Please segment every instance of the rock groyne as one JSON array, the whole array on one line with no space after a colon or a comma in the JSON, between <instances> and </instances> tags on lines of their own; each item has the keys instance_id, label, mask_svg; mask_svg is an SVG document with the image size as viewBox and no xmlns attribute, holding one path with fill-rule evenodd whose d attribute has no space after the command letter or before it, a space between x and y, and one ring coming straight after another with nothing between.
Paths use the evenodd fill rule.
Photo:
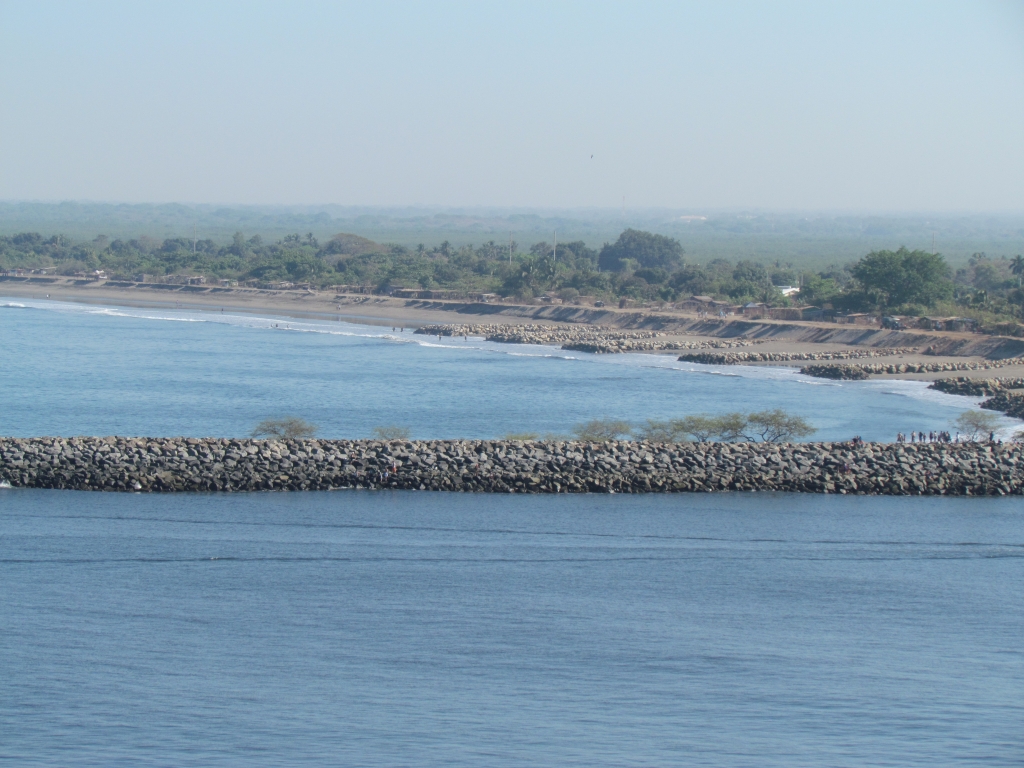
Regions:
<instances>
[{"instance_id":1,"label":"rock groyne","mask_svg":"<svg viewBox=\"0 0 1024 768\"><path fill-rule=\"evenodd\" d=\"M989 399L980 404L980 408L998 411L1002 412L1008 416L1020 419L1024 419L1024 395L1014 393L1002 390Z\"/></svg>"},{"instance_id":2,"label":"rock groyne","mask_svg":"<svg viewBox=\"0 0 1024 768\"><path fill-rule=\"evenodd\" d=\"M755 340L710 340L689 342L660 339L666 333L643 330L620 330L602 326L557 326L496 324L435 324L424 326L416 330L417 334L444 336L483 336L487 341L518 344L560 344L562 349L602 354L649 351L696 349L727 349L750 346L762 342Z\"/></svg>"},{"instance_id":3,"label":"rock groyne","mask_svg":"<svg viewBox=\"0 0 1024 768\"><path fill-rule=\"evenodd\" d=\"M741 364L755 362L823 361L860 359L908 354L916 353L915 348L890 348L882 350L867 349L861 350L841 350L825 352L791 353L779 352L775 353L761 352L709 353L684 354L679 357L678 361L720 365Z\"/></svg>"},{"instance_id":4,"label":"rock groyne","mask_svg":"<svg viewBox=\"0 0 1024 768\"><path fill-rule=\"evenodd\" d=\"M778 491L899 495L1020 495L1024 490L1024 446L987 444L705 443L666 444L628 441L603 443L466 440L423 441L198 439L194 438L41 438L0 438L0 479L18 487L151 492L365 489L406 489L508 493Z\"/></svg>"},{"instance_id":5,"label":"rock groyne","mask_svg":"<svg viewBox=\"0 0 1024 768\"><path fill-rule=\"evenodd\" d=\"M840 379L863 379L873 374L887 374L920 373L987 370L1024 364L1024 358L1017 357L997 360L978 362L907 363L891 364L881 363L821 365L810 365L801 369L801 373L821 378Z\"/></svg>"},{"instance_id":6,"label":"rock groyne","mask_svg":"<svg viewBox=\"0 0 1024 768\"><path fill-rule=\"evenodd\" d=\"M864 380L869 378L869 372L862 366L843 364L819 364L805 366L800 369L800 373L812 377L836 380Z\"/></svg>"},{"instance_id":7,"label":"rock groyne","mask_svg":"<svg viewBox=\"0 0 1024 768\"><path fill-rule=\"evenodd\" d=\"M935 380L928 388L951 394L966 396L992 396L1004 390L1024 389L1024 378L1009 378L975 379L964 377Z\"/></svg>"}]
</instances>

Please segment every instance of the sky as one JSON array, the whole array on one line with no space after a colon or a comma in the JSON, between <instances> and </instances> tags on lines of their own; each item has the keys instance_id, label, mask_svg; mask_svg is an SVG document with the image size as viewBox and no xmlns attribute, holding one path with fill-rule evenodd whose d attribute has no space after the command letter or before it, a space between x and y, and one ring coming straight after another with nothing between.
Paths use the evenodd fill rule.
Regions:
<instances>
[{"instance_id":1,"label":"sky","mask_svg":"<svg viewBox=\"0 0 1024 768\"><path fill-rule=\"evenodd\" d=\"M0 200L66 200L248 204L422 205L563 208L665 207L691 212L741 208L782 211L1024 213L1024 1L688 2L214 2L0 1Z\"/></svg>"}]
</instances>

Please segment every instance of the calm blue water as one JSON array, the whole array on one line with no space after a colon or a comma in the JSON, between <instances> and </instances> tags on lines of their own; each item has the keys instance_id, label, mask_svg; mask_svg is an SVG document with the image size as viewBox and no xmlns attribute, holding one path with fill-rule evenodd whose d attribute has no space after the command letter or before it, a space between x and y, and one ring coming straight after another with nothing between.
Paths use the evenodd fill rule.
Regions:
<instances>
[{"instance_id":1,"label":"calm blue water","mask_svg":"<svg viewBox=\"0 0 1024 768\"><path fill-rule=\"evenodd\" d=\"M0 435L81 434L242 436L261 420L276 415L295 414L318 424L324 437L368 437L375 426L404 425L418 438L498 437L511 432L568 433L576 424L594 418L619 418L636 423L700 412L752 411L778 407L806 417L819 429L813 439L892 440L897 432L949 429L951 419L980 401L933 392L920 382L879 381L838 383L812 379L785 368L713 367L679 363L670 355L591 355L546 347L430 339L384 328L336 322L311 322L194 311L122 309L18 299L0 300Z\"/></svg>"},{"instance_id":2,"label":"calm blue water","mask_svg":"<svg viewBox=\"0 0 1024 768\"><path fill-rule=\"evenodd\" d=\"M7 490L0 499L0 763L21 766L577 765L796 766L1010 766L1024 762L1024 517L1019 500L881 499L788 495L503 497L409 492L162 496Z\"/></svg>"},{"instance_id":3,"label":"calm blue water","mask_svg":"<svg viewBox=\"0 0 1024 768\"><path fill-rule=\"evenodd\" d=\"M142 496L0 489L0 764L69 766L520 765L705 765L709 766L1020 765L1024 760L1024 527L1020 500L855 498L748 494L660 497L512 497L417 493L369 493ZM139 434L244 435L263 417L295 413L318 423L327 437L367 436L376 425L405 424L417 437L498 436L511 431L563 432L594 417L642 419L778 407L810 417L822 438L890 439L897 431L940 429L975 400L941 395L912 382L833 383L809 380L788 369L700 367L653 355L593 356L544 348L431 339L369 326L179 311L133 310L18 300L0 305L0 434Z\"/></svg>"}]
</instances>

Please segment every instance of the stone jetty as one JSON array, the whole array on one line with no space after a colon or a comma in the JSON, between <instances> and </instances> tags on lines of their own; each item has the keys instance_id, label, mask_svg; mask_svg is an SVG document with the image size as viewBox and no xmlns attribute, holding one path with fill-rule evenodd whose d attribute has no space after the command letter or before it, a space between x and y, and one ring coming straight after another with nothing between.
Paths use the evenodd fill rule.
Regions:
<instances>
[{"instance_id":1,"label":"stone jetty","mask_svg":"<svg viewBox=\"0 0 1024 768\"><path fill-rule=\"evenodd\" d=\"M529 324L525 325L501 324L436 324L422 326L414 332L420 334L455 337L462 336L483 336L486 340L499 343L560 345L562 349L602 354L609 354L630 352L696 349L729 349L749 346L764 342L760 340L710 340L690 342L664 339L664 332L645 330L625 330L593 325L561 325L553 326Z\"/></svg>"},{"instance_id":2,"label":"stone jetty","mask_svg":"<svg viewBox=\"0 0 1024 768\"><path fill-rule=\"evenodd\" d=\"M915 353L915 348L896 347L896 348L849 350L801 353L767 353L751 352L686 354L679 356L678 361L720 365L741 364L755 362L823 361L857 359L898 355Z\"/></svg>"},{"instance_id":3,"label":"stone jetty","mask_svg":"<svg viewBox=\"0 0 1024 768\"><path fill-rule=\"evenodd\" d=\"M43 438L0 438L0 479L15 487L151 492L365 489L405 489L512 493L782 491L821 493L905 495L1020 495L1024 490L1024 444L1005 444L692 443L672 444L626 441L604 443L467 440L420 441L199 439L195 438L47 437Z\"/></svg>"},{"instance_id":4,"label":"stone jetty","mask_svg":"<svg viewBox=\"0 0 1024 768\"><path fill-rule=\"evenodd\" d=\"M1002 390L993 397L981 403L980 408L999 411L1013 418L1024 419L1024 395Z\"/></svg>"},{"instance_id":5,"label":"stone jetty","mask_svg":"<svg viewBox=\"0 0 1024 768\"><path fill-rule=\"evenodd\" d=\"M1005 390L1024 389L1024 378L1008 378L974 379L966 377L958 377L946 379L938 379L928 387L945 393L966 396L992 396Z\"/></svg>"},{"instance_id":6,"label":"stone jetty","mask_svg":"<svg viewBox=\"0 0 1024 768\"><path fill-rule=\"evenodd\" d=\"M1006 359L971 362L906 363L892 364L881 363L859 364L811 365L801 369L801 373L821 378L838 379L864 379L873 374L894 374L989 370L1010 366L1024 364L1024 357L1006 358Z\"/></svg>"},{"instance_id":7,"label":"stone jetty","mask_svg":"<svg viewBox=\"0 0 1024 768\"><path fill-rule=\"evenodd\" d=\"M863 380L868 379L870 375L863 366L836 364L820 364L804 366L800 369L800 373L813 377L837 380Z\"/></svg>"}]
</instances>

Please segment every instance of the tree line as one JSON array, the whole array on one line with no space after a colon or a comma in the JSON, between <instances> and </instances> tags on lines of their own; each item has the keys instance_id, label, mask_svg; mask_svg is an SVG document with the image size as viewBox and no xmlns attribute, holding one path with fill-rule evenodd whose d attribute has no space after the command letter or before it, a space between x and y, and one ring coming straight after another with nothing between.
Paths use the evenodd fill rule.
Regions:
<instances>
[{"instance_id":1,"label":"tree line","mask_svg":"<svg viewBox=\"0 0 1024 768\"><path fill-rule=\"evenodd\" d=\"M131 279L142 272L156 279L170 275L201 275L266 285L285 281L319 286L358 285L379 292L407 288L496 293L525 301L545 294L570 302L583 295L606 300L630 299L639 302L675 302L697 294L735 303L762 302L771 306L812 305L842 310L921 314L933 311L1015 318L1024 317L1024 257L990 258L983 253L974 254L966 267L953 271L940 254L904 249L873 251L856 262L816 271L798 270L789 262L763 263L753 259L714 259L702 264L688 261L681 243L673 238L628 228L613 242L595 250L581 241L558 243L538 242L522 250L517 242L454 246L447 241L435 246L382 245L355 235L340 234L323 243L311 234L291 234L273 242L236 233L229 245L189 238L108 240L104 235L87 242L29 232L0 237L0 268L51 269L66 276L103 270L112 278ZM778 287L799 286L798 295L784 297Z\"/></svg>"}]
</instances>

